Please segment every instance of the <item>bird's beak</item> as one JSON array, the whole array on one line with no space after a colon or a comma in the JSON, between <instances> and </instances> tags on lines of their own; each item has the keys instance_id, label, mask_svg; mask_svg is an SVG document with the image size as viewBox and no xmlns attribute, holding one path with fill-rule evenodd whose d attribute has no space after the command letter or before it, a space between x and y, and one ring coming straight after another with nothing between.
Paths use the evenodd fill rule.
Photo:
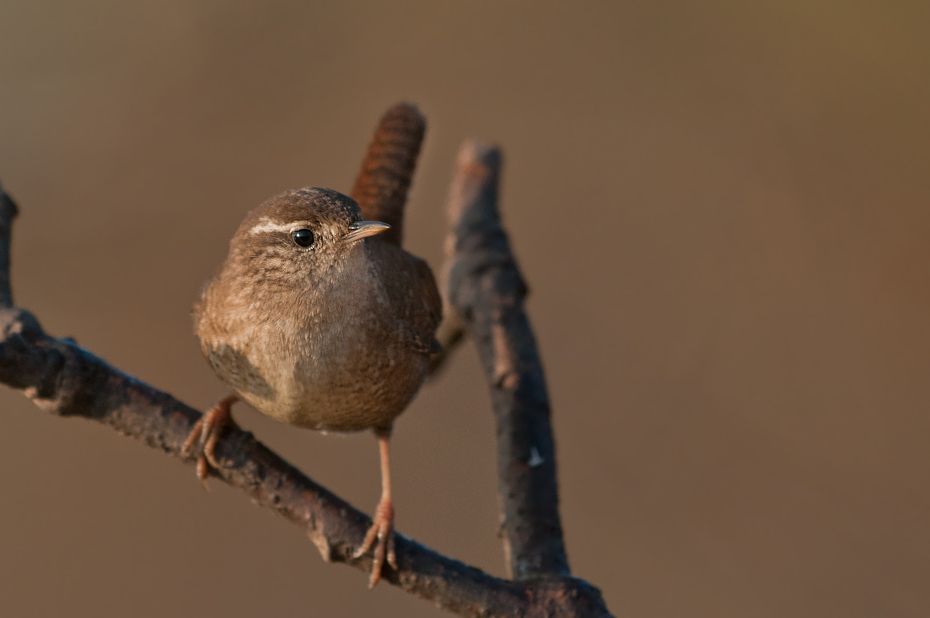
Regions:
<instances>
[{"instance_id":1,"label":"bird's beak","mask_svg":"<svg viewBox=\"0 0 930 618\"><path fill-rule=\"evenodd\" d=\"M358 221L349 225L349 232L343 238L343 242L350 244L366 237L382 233L391 228L391 226L385 223L376 221Z\"/></svg>"}]
</instances>

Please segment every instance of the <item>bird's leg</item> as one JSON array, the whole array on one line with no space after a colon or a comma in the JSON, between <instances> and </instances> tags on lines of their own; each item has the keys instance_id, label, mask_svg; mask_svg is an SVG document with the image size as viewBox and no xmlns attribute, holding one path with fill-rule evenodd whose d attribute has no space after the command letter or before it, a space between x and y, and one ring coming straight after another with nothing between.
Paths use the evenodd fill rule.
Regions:
<instances>
[{"instance_id":1,"label":"bird's leg","mask_svg":"<svg viewBox=\"0 0 930 618\"><path fill-rule=\"evenodd\" d=\"M359 558L370 549L377 539L373 555L374 559L368 588L373 588L381 578L381 572L385 559L396 570L397 564L394 546L394 510L391 497L389 466L389 451L388 447L391 429L380 429L375 431L379 442L381 462L382 482L382 494L374 515L372 523L361 546L355 551L353 558Z\"/></svg>"},{"instance_id":2,"label":"bird's leg","mask_svg":"<svg viewBox=\"0 0 930 618\"><path fill-rule=\"evenodd\" d=\"M197 446L198 460L197 467L197 475L206 490L207 487L206 481L209 471L209 467L219 468L215 456L215 449L219 436L227 427L236 426L230 412L231 405L240 399L237 394L231 394L218 402L202 416L192 429L181 451L181 455L186 458L191 455L196 442Z\"/></svg>"}]
</instances>

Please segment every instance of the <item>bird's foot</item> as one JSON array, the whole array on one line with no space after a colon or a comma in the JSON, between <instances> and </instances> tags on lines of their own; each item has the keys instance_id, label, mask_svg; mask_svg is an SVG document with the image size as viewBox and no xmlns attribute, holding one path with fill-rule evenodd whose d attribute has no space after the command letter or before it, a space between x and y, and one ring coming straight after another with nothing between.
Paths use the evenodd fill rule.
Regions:
<instances>
[{"instance_id":1,"label":"bird's foot","mask_svg":"<svg viewBox=\"0 0 930 618\"><path fill-rule=\"evenodd\" d=\"M396 570L397 563L394 545L394 509L390 498L382 498L378 505L371 525L362 544L353 554L353 559L358 559L374 546L372 570L369 581L369 588L373 588L380 581L382 568L386 558L389 565Z\"/></svg>"},{"instance_id":2,"label":"bird's foot","mask_svg":"<svg viewBox=\"0 0 930 618\"><path fill-rule=\"evenodd\" d=\"M219 437L226 428L236 426L230 412L231 405L238 400L238 395L231 395L216 403L212 408L202 415L201 419L196 423L181 450L182 457L186 458L193 455L197 455L197 475L206 490L208 488L206 482L210 467L219 468L215 455L215 448Z\"/></svg>"}]
</instances>

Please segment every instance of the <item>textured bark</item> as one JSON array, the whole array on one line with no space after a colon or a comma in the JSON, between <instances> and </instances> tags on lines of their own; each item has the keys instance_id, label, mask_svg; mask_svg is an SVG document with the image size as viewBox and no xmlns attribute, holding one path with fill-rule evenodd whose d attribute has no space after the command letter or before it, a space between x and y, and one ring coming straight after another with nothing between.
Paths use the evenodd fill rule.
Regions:
<instances>
[{"instance_id":1,"label":"textured bark","mask_svg":"<svg viewBox=\"0 0 930 618\"><path fill-rule=\"evenodd\" d=\"M550 420L550 410L541 361L522 301L527 291L499 218L497 203L501 156L499 150L467 142L461 149L449 207L453 261L449 268L449 299L466 323L483 362L492 396L497 425L499 489L506 554L511 577L518 580L545 575L569 575L569 570L558 509L555 450Z\"/></svg>"},{"instance_id":2,"label":"textured bark","mask_svg":"<svg viewBox=\"0 0 930 618\"><path fill-rule=\"evenodd\" d=\"M0 346L0 382L22 391L42 409L61 416L82 416L99 422L164 452L179 458L181 447L201 413L166 394L116 369L73 342L47 336L30 313L10 308L0 310L0 327L4 336ZM246 492L257 504L270 508L294 523L306 533L326 561L347 563L368 574L371 568L370 555L353 561L351 556L370 525L370 518L316 483L257 441L250 433L235 429L228 431L217 445L216 453L221 467L212 473L230 485ZM520 615L527 610L526 591L522 586L493 577L398 535L396 548L399 570L385 569L384 580L463 616Z\"/></svg>"},{"instance_id":3,"label":"textured bark","mask_svg":"<svg viewBox=\"0 0 930 618\"><path fill-rule=\"evenodd\" d=\"M533 419L540 411L539 398L545 396L541 371L529 372L527 379L539 380L530 388L519 388L528 365L518 359L536 359L535 348L525 351L511 349L511 344L534 346L524 318L511 316L525 290L515 270L502 278L486 281L481 269L487 256L495 256L491 270L513 263L499 229L489 236L475 236L474 220L485 221L487 200L468 203L486 210L462 209L462 200L451 199L450 206L461 220L455 227L460 236L452 272L453 294L469 319L479 320L468 327L481 337L483 358L488 324L497 334L493 340L503 353L494 355L492 388L503 392L495 394L502 456L511 457L500 484L509 493L540 492L523 498L526 508L506 523L509 544L520 558L517 581L502 580L441 554L399 534L396 539L398 570L385 569L383 580L462 616L584 617L609 615L599 591L589 583L569 576L557 517L552 440L548 430L548 406L544 425ZM16 206L0 186L0 382L21 391L40 408L55 415L88 417L175 457L181 457L181 448L201 412L113 367L69 339L57 339L46 334L31 313L14 307L9 278L9 247ZM368 575L372 557L351 558L371 523L370 518L305 475L245 432L231 427L215 448L219 467L210 472L224 482L242 490L257 503L281 514L305 532L326 561L347 563ZM499 400L514 402L513 427L503 424ZM535 447L545 462L537 467L523 456ZM551 482L534 482L536 468L543 468ZM541 535L537 530L555 525L558 543L551 530ZM552 509L543 508L539 501L552 499ZM513 499L508 495L504 499L506 513ZM529 395L525 403L516 403L519 398ZM515 286L510 292L503 285Z\"/></svg>"}]
</instances>

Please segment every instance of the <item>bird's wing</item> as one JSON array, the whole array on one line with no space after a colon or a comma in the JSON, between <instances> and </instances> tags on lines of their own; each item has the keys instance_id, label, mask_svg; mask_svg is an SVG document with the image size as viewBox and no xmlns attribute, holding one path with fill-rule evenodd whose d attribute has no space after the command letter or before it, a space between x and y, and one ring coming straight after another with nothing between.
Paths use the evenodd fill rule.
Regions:
<instances>
[{"instance_id":1,"label":"bird's wing","mask_svg":"<svg viewBox=\"0 0 930 618\"><path fill-rule=\"evenodd\" d=\"M434 353L436 349L435 331L441 319L442 311L442 303L432 271L425 261L379 239L372 237L370 244L371 250L378 255L374 262L382 269L379 278L384 286L402 337L416 350L426 354Z\"/></svg>"}]
</instances>

